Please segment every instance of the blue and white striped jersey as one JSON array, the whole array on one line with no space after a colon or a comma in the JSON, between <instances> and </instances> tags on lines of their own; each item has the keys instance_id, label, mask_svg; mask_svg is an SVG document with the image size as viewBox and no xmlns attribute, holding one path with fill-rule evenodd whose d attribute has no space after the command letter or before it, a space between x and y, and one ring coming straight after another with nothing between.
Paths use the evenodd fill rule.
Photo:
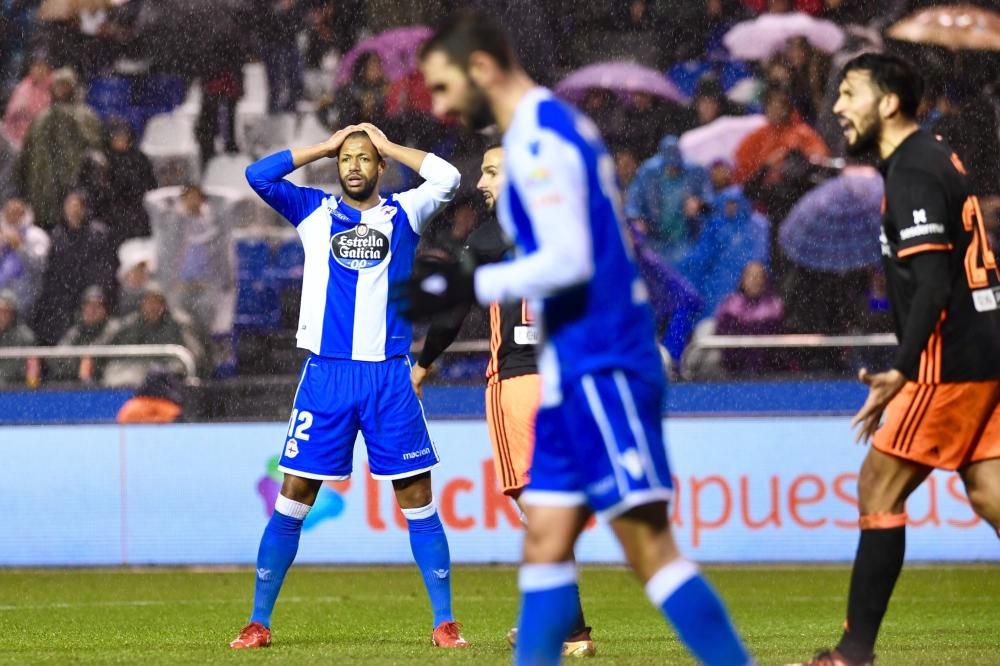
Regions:
<instances>
[{"instance_id":1,"label":"blue and white striped jersey","mask_svg":"<svg viewBox=\"0 0 1000 666\"><path fill-rule=\"evenodd\" d=\"M621 199L612 159L592 121L542 87L534 89L520 101L503 140L506 183L498 199L498 215L507 233L516 240L520 256L511 262L480 267L476 275L476 296L481 303L531 298L542 323L543 344L539 352L539 368L543 378L543 406L560 402L560 385L589 373L613 369L630 369L645 375L656 373L662 382L661 362L655 339L655 326L645 284L639 276L621 213Z\"/></svg>"},{"instance_id":2,"label":"blue and white striped jersey","mask_svg":"<svg viewBox=\"0 0 1000 666\"><path fill-rule=\"evenodd\" d=\"M428 221L452 200L460 182L460 174L451 164L432 154L426 156L419 171L425 182L416 188L387 198L371 209L361 211L318 189L298 186L283 178L295 169L290 151L286 150L261 159L247 168L246 178L256 193L295 226L304 246L305 259L297 340L298 346L321 356L366 361L379 361L408 354L412 339L412 327L389 300L389 285L409 278L420 233Z\"/></svg>"}]
</instances>

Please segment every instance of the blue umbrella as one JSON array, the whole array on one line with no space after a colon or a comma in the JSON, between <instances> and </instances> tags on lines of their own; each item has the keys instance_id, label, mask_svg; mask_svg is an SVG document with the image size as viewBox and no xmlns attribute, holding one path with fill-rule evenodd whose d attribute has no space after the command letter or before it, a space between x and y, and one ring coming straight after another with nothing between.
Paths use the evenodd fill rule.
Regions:
<instances>
[{"instance_id":1,"label":"blue umbrella","mask_svg":"<svg viewBox=\"0 0 1000 666\"><path fill-rule=\"evenodd\" d=\"M880 245L879 241L883 187L882 178L872 169L863 169L831 179L814 188L801 198L780 225L779 242L787 257L796 264L813 270L842 273L874 265L880 261Z\"/></svg>"}]
</instances>

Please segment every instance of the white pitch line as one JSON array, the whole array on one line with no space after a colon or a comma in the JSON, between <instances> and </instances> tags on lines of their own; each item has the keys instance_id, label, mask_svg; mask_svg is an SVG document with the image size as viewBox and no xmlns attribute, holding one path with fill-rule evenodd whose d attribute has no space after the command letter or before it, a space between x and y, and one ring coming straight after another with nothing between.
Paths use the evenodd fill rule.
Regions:
<instances>
[{"instance_id":1,"label":"white pitch line","mask_svg":"<svg viewBox=\"0 0 1000 666\"><path fill-rule=\"evenodd\" d=\"M110 601L76 602L54 602L42 604L0 605L0 612L35 610L66 609L104 607L150 607L192 605L208 606L213 605L246 604L250 600L245 598L240 599L156 600L132 600ZM384 602L388 595L352 595L328 595L311 597L297 596L280 597L281 603L335 603L347 601ZM467 596L463 595L461 599L471 601L485 601L494 599L481 596Z\"/></svg>"}]
</instances>

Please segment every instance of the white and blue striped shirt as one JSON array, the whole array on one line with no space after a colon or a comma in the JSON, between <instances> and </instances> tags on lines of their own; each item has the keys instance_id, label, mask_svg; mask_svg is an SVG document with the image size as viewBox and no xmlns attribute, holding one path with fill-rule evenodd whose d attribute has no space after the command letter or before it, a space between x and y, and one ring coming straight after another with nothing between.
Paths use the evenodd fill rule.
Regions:
<instances>
[{"instance_id":1,"label":"white and blue striped shirt","mask_svg":"<svg viewBox=\"0 0 1000 666\"><path fill-rule=\"evenodd\" d=\"M427 154L418 172L426 181L417 188L391 196L368 210L360 211L321 190L296 185L283 178L295 169L290 151L286 150L261 159L247 168L247 181L259 196L295 226L304 246L305 260L297 341L298 346L320 356L366 361L379 361L408 354L412 339L412 327L389 300L389 284L405 281L410 275L419 235L425 226L454 196L460 184L460 174L454 166L432 154Z\"/></svg>"}]
</instances>

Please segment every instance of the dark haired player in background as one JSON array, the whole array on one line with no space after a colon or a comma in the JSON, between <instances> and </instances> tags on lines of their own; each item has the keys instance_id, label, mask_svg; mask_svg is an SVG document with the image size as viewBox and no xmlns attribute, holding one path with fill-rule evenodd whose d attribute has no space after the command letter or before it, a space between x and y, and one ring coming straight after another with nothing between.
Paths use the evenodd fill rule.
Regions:
<instances>
[{"instance_id":1,"label":"dark haired player in background","mask_svg":"<svg viewBox=\"0 0 1000 666\"><path fill-rule=\"evenodd\" d=\"M872 438L873 445L862 466L859 480L860 540L851 579L845 631L836 649L819 654L809 663L821 666L871 664L878 631L904 560L907 498L935 468L959 471L973 509L996 529L1000 527L1000 274L986 234L977 198L968 191L965 167L957 156L935 136L920 130L915 118L924 83L911 64L890 54L862 54L845 65L834 112L841 122L850 154L877 150L885 180L885 207L880 240L899 347L892 369L875 375L862 368L859 378L870 387L866 402L853 420L863 441Z\"/></svg>"}]
</instances>

